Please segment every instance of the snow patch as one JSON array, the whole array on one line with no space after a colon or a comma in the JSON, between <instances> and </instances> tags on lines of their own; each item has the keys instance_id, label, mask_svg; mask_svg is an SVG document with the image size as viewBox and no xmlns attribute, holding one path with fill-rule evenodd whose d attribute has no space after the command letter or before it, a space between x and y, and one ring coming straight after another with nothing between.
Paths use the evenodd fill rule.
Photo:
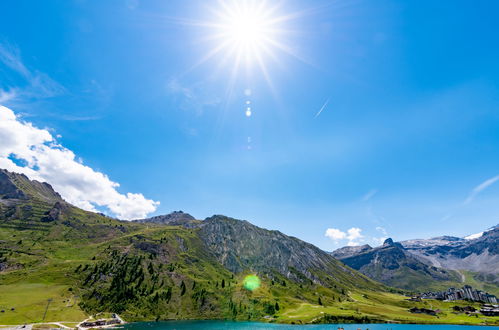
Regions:
<instances>
[{"instance_id":1,"label":"snow patch","mask_svg":"<svg viewBox=\"0 0 499 330\"><path fill-rule=\"evenodd\" d=\"M484 232L482 232L474 234L464 237L465 240L471 240L479 238L483 235Z\"/></svg>"}]
</instances>

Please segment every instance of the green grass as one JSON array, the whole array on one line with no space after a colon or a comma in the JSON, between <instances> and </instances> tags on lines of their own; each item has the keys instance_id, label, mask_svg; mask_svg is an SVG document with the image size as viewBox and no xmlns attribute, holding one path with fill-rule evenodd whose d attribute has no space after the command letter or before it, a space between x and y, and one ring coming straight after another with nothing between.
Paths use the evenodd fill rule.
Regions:
<instances>
[{"instance_id":1,"label":"green grass","mask_svg":"<svg viewBox=\"0 0 499 330\"><path fill-rule=\"evenodd\" d=\"M418 303L406 301L406 297L388 293L379 293L367 292L364 296L357 293L351 296L354 301L348 301L341 303L337 303L331 306L322 306L315 304L309 304L303 303L294 308L289 308L277 315L277 321L287 323L311 323L319 320L326 314L338 316L361 318L366 317L373 319L389 321L398 323L459 324L477 325L482 324L499 325L499 318L495 317L476 316L469 316L463 313L457 314L453 312L452 307L456 305L465 306L470 304L461 302L446 302L431 300ZM441 310L437 317L424 314L413 314L407 310L412 307L422 307ZM478 304L471 304L478 307ZM366 294L369 298L365 298Z\"/></svg>"},{"instance_id":2,"label":"green grass","mask_svg":"<svg viewBox=\"0 0 499 330\"><path fill-rule=\"evenodd\" d=\"M73 321L85 319L85 315L79 307L77 298L68 291L69 286L37 283L17 283L19 284L1 285L2 291L0 295L0 309L6 310L0 314L0 324L9 324L38 323L43 321ZM44 320L43 317L48 303L47 313ZM47 299L51 299L50 304ZM13 312L11 308L15 309Z\"/></svg>"},{"instance_id":3,"label":"green grass","mask_svg":"<svg viewBox=\"0 0 499 330\"><path fill-rule=\"evenodd\" d=\"M261 281L260 287L252 292L244 288L244 276L255 274L249 270L236 274L230 272L213 258L199 237L196 229L128 223L124 223L72 207L59 222L42 224L18 219L0 219L0 263L5 257L8 268L0 273L0 308L6 311L0 314L0 324L16 324L46 322L60 322L74 324L98 312L119 312L128 321L163 319L224 319L273 321L285 323L305 323L322 322L326 315L356 319L382 320L398 322L429 323L496 324L499 318L475 317L451 313L451 307L459 303L428 301L420 303L407 302L404 296L387 292L388 288L371 281L356 272L354 283L346 272L327 273L323 270L309 270L329 284L325 287L304 279L300 282L294 282L278 273L257 274ZM409 313L408 309L415 306L442 309L438 317ZM37 216L48 207L39 201L35 203ZM51 299L45 318L44 313L49 299ZM113 295L121 295L125 298L114 299ZM139 277L131 276L142 273Z\"/></svg>"}]
</instances>

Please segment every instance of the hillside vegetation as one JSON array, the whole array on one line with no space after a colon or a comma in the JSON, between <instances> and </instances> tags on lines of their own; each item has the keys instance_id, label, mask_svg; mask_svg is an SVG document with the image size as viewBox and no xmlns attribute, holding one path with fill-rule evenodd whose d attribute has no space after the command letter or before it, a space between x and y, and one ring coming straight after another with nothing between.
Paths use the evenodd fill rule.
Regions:
<instances>
[{"instance_id":1,"label":"hillside vegetation","mask_svg":"<svg viewBox=\"0 0 499 330\"><path fill-rule=\"evenodd\" d=\"M118 312L126 321L182 319L216 319L261 320L291 323L350 322L378 322L382 321L480 324L497 322L497 318L473 317L451 314L451 305L440 302L417 303L406 301L400 292L373 281L341 263L325 252L309 244L281 233L256 227L247 222L216 215L203 221L187 219L186 225L177 224L125 222L79 209L65 202L46 184L28 180L25 176L0 170L0 320L0 324L17 324L55 321L76 322L98 312ZM438 317L408 313L409 307L432 304L443 311ZM245 285L249 275L257 275L260 287Z\"/></svg>"}]
</instances>

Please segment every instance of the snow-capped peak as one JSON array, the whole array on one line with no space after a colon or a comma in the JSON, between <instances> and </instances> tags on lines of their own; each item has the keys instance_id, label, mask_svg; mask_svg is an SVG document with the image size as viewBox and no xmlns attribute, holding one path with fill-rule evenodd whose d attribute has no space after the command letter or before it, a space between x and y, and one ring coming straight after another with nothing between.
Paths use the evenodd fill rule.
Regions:
<instances>
[{"instance_id":1,"label":"snow-capped peak","mask_svg":"<svg viewBox=\"0 0 499 330\"><path fill-rule=\"evenodd\" d=\"M479 232L481 233L472 234L463 238L466 240L471 240L479 238L483 235L484 232Z\"/></svg>"},{"instance_id":2,"label":"snow-capped peak","mask_svg":"<svg viewBox=\"0 0 499 330\"><path fill-rule=\"evenodd\" d=\"M471 240L476 239L482 237L484 233L491 231L495 229L499 228L499 225L496 225L482 232L474 234L464 237L465 240Z\"/></svg>"}]
</instances>

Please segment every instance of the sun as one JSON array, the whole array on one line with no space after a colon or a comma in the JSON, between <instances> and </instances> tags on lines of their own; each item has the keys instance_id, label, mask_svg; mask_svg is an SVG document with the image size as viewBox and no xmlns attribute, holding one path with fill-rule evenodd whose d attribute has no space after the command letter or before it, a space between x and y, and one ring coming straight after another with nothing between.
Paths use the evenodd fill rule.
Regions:
<instances>
[{"instance_id":1,"label":"sun","mask_svg":"<svg viewBox=\"0 0 499 330\"><path fill-rule=\"evenodd\" d=\"M297 39L302 33L296 21L307 15L309 10L290 12L286 9L286 0L219 0L206 2L201 16L196 19L180 19L179 22L196 28L197 39L196 44L203 46L199 58L186 72L190 72L202 65L209 64L215 74L211 76L223 76L227 83L227 95L231 96L238 82L252 83L261 78L266 81L271 93L278 94L271 79L271 72L277 68L286 70L284 56L289 56L302 62L307 63L296 51ZM246 109L246 116L250 117L252 114L251 109Z\"/></svg>"},{"instance_id":2,"label":"sun","mask_svg":"<svg viewBox=\"0 0 499 330\"><path fill-rule=\"evenodd\" d=\"M203 28L205 35L205 41L209 42L209 48L202 58L195 66L202 64L212 59L216 59L221 66L231 69L231 80L244 71L241 69L245 67L247 72L255 72L254 67L259 68L269 83L268 61L279 62L279 53L287 53L291 55L295 55L285 41L288 32L286 24L297 15L282 14L282 1L248 0L218 0L214 6L210 6L207 12L208 17L197 25Z\"/></svg>"},{"instance_id":3,"label":"sun","mask_svg":"<svg viewBox=\"0 0 499 330\"><path fill-rule=\"evenodd\" d=\"M221 40L238 53L242 52L246 54L257 55L256 52L261 53L274 36L275 32L272 25L273 20L270 15L270 11L263 6L256 6L253 1L253 6L247 2L239 3L235 2L232 7L228 6L224 6L224 10L221 14L220 32L219 36Z\"/></svg>"},{"instance_id":4,"label":"sun","mask_svg":"<svg viewBox=\"0 0 499 330\"><path fill-rule=\"evenodd\" d=\"M250 45L258 43L264 40L264 27L266 23L264 16L257 12L245 12L237 13L232 17L230 18L229 25L227 29L229 36L235 43L240 43L246 45Z\"/></svg>"}]
</instances>

